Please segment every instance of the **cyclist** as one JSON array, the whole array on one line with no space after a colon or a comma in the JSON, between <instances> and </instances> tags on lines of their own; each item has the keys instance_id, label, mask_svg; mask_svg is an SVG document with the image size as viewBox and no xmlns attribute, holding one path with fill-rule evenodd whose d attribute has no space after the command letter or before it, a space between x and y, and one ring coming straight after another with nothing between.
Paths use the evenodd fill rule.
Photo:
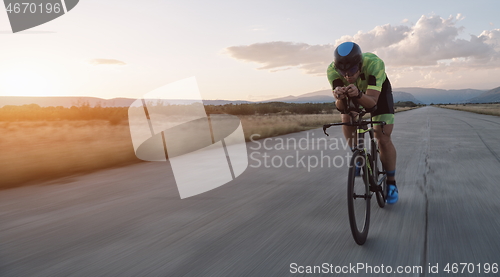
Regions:
<instances>
[{"instance_id":1,"label":"cyclist","mask_svg":"<svg viewBox=\"0 0 500 277\"><path fill-rule=\"evenodd\" d=\"M391 140L391 135L394 124L394 112L392 90L389 80L386 76L384 62L373 53L362 53L358 44L351 42L346 42L339 45L334 52L334 60L327 69L327 74L329 82L332 87L337 109L341 112L342 122L350 122L350 116L344 112L347 105L346 96L353 100L355 103L365 108L371 115L373 121L384 121L388 124L384 127L384 134L380 125L374 125L375 136L378 142L380 153L380 158L387 173L387 177L388 193L386 203L393 204L398 201L398 191L395 180L396 164L396 150ZM343 125L343 132L352 149L354 146L356 127Z\"/></svg>"}]
</instances>

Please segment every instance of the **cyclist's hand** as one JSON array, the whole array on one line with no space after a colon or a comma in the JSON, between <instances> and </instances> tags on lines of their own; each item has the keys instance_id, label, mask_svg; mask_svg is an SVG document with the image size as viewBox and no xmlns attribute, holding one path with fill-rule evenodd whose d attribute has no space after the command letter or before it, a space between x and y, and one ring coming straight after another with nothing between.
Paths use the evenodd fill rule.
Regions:
<instances>
[{"instance_id":1,"label":"cyclist's hand","mask_svg":"<svg viewBox=\"0 0 500 277\"><path fill-rule=\"evenodd\" d=\"M339 100L345 99L346 95L346 87L336 87L333 92L334 97Z\"/></svg>"},{"instance_id":2,"label":"cyclist's hand","mask_svg":"<svg viewBox=\"0 0 500 277\"><path fill-rule=\"evenodd\" d=\"M359 115L359 113L354 111L350 111L352 112L349 112L349 115L354 118Z\"/></svg>"},{"instance_id":3,"label":"cyclist's hand","mask_svg":"<svg viewBox=\"0 0 500 277\"><path fill-rule=\"evenodd\" d=\"M351 84L344 88L346 88L346 93L348 97L357 97L359 95L359 91L357 87L353 84Z\"/></svg>"}]
</instances>

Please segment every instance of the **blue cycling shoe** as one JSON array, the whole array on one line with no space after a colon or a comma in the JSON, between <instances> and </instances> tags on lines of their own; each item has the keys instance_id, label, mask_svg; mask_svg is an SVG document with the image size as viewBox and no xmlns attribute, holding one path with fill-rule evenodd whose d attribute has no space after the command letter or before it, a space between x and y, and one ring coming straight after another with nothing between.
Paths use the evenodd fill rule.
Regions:
<instances>
[{"instance_id":1,"label":"blue cycling shoe","mask_svg":"<svg viewBox=\"0 0 500 277\"><path fill-rule=\"evenodd\" d=\"M361 162L357 162L356 164L355 171L355 175L356 177L360 177L361 175Z\"/></svg>"},{"instance_id":2,"label":"blue cycling shoe","mask_svg":"<svg viewBox=\"0 0 500 277\"><path fill-rule=\"evenodd\" d=\"M397 185L389 184L388 183L387 192L388 190L387 194L386 203L391 204L395 204L398 200L398 190L396 186Z\"/></svg>"},{"instance_id":3,"label":"blue cycling shoe","mask_svg":"<svg viewBox=\"0 0 500 277\"><path fill-rule=\"evenodd\" d=\"M355 175L356 177L360 177L361 175L361 167L356 166L355 171Z\"/></svg>"}]
</instances>

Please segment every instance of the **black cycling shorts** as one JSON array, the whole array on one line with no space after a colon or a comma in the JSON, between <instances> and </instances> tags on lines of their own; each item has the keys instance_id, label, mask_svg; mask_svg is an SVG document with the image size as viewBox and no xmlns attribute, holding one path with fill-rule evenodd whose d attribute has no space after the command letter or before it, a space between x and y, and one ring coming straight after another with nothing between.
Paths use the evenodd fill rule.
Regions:
<instances>
[{"instance_id":1,"label":"black cycling shorts","mask_svg":"<svg viewBox=\"0 0 500 277\"><path fill-rule=\"evenodd\" d=\"M382 114L394 114L394 103L392 91L392 87L388 78L387 76L386 79L383 84L381 92L378 99L377 105L377 109L370 115L374 116Z\"/></svg>"}]
</instances>

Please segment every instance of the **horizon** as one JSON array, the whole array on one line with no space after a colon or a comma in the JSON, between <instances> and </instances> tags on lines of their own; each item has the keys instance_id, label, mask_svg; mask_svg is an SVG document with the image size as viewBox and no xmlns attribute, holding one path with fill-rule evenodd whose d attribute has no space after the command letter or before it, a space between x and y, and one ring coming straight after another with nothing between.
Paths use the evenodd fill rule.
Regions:
<instances>
[{"instance_id":1,"label":"horizon","mask_svg":"<svg viewBox=\"0 0 500 277\"><path fill-rule=\"evenodd\" d=\"M107 100L117 99L121 98L130 99L139 99L135 98L120 96L110 98L106 98L101 96L95 95L45 95L47 96L41 95L1 95L0 93L0 97L27 97L25 98L34 97L43 97L47 98L56 97L84 97L97 98ZM500 88L500 85L494 87L490 89L480 89L469 87L465 88L451 89L431 87L411 87L413 86L405 87L393 87L392 92L396 91L399 89L419 89L442 90L448 91L453 90L477 90L488 91ZM292 94L280 96L281 97L287 97L291 96L296 97L305 94L311 93L328 90L332 90L329 88L321 89L298 94L299 95L292 95ZM233 99L232 101L248 101L252 102L251 100ZM190 99L176 98L176 100L193 100L195 99ZM205 100L229 100L227 99L202 99Z\"/></svg>"},{"instance_id":2,"label":"horizon","mask_svg":"<svg viewBox=\"0 0 500 277\"><path fill-rule=\"evenodd\" d=\"M365 9L356 10L362 19L345 26L345 22L349 21L349 13L341 13L332 19L330 11L339 4L323 0L311 3L295 0L235 2L219 0L208 3L180 2L130 3L114 0L104 2L90 0L81 2L66 14L54 20L20 33L11 33L7 12L0 12L0 32L3 50L0 54L0 96L51 97L95 97L104 99L125 98L136 99L157 88L192 76L196 78L202 98L248 101L259 101L330 89L326 76L326 68L331 63L335 46L345 41L357 42L363 51L376 53L384 62L393 88L405 88L418 87L454 90L466 87L481 90L489 90L496 87L496 76L500 76L500 20L495 13L500 7L500 2L489 0L450 4L426 0L415 3L391 2L391 12L382 18L371 15L385 12L385 7L370 1L361 1Z\"/></svg>"},{"instance_id":3,"label":"horizon","mask_svg":"<svg viewBox=\"0 0 500 277\"><path fill-rule=\"evenodd\" d=\"M9 97L32 98L90 98L94 98L103 100L126 99L132 99L136 100L143 97L135 98L127 97L123 97L105 98L97 96L73 95L60 95L52 96L54 95L44 96L28 96L22 95L18 96L14 95L0 95L0 97ZM327 88L328 89L322 89L299 94L297 95L285 95L278 97L267 99L252 101L253 100L233 99L201 99L208 101L241 101L254 102L267 101L272 100L277 98L294 97L299 97L308 94L317 92L331 90ZM486 92L495 89L500 88L500 85L491 89L477 89L473 88L453 89L445 89L426 87L403 87L393 88L391 92L405 92L403 91L397 91L400 89L422 89L450 91L453 90L478 90ZM197 99L181 98L173 98L168 100L190 101L190 100L194 101Z\"/></svg>"},{"instance_id":4,"label":"horizon","mask_svg":"<svg viewBox=\"0 0 500 277\"><path fill-rule=\"evenodd\" d=\"M470 99L475 98L481 94L500 88L500 86L489 90L481 90L468 88L464 89L442 89L418 87L408 87L394 88L392 92L401 92L412 95L417 102L415 103L422 103L427 104L434 103L431 101L423 101L421 100L430 97L425 94L425 90L440 90L444 92L460 90L466 91L467 90L481 91L481 93L476 96L470 97ZM47 99L52 98L57 99L70 98L74 98L74 100L80 100L84 98L94 99L98 102L90 106L95 106L100 101L127 100L136 100L141 98L132 98L122 97L108 98L108 99L95 96L4 96L0 95L0 98L6 98L17 99L22 98ZM218 101L231 103L232 102L243 102L256 103L272 101L287 102L296 103L290 100L279 100L281 99L291 97L299 99L305 97L316 97L314 96L306 96L306 95L318 92L327 91L330 89L320 90L300 94L298 95L290 95L267 99L258 100L254 101L237 99L233 100L229 99L201 99L201 101L212 101L214 102ZM168 101L178 101L181 105L183 101L200 101L199 99L177 99L164 99ZM423 91L417 92L411 92L403 91L403 89L418 89ZM0 108L4 106L0 101ZM30 105L26 103L16 105ZM433 96L436 97L442 96L438 94ZM106 107L106 103L100 103L102 104ZM454 103L452 100L447 103ZM31 104L40 104L32 102ZM9 106L13 104L5 104ZM322 95L316 95L317 97ZM457 101L462 103L463 101ZM213 105L212 103L207 105ZM303 102L296 102L301 103Z\"/></svg>"}]
</instances>

